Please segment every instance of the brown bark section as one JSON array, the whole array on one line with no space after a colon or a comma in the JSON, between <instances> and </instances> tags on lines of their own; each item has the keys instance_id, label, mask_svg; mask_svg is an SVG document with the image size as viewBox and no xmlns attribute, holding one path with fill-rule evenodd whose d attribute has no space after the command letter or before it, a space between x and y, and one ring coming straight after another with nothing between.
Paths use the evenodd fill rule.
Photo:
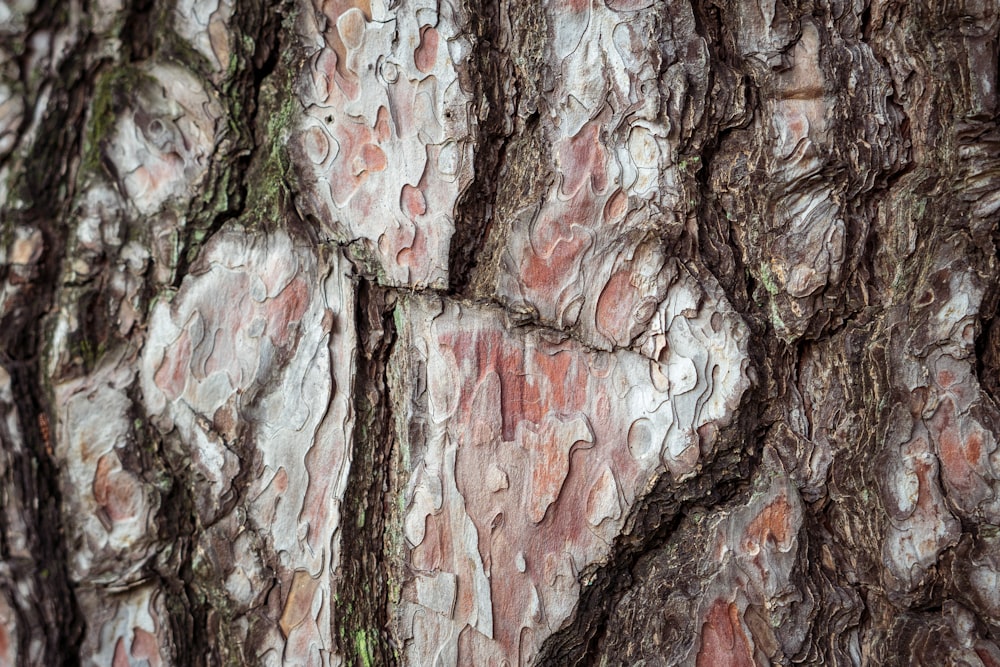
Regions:
<instances>
[{"instance_id":1,"label":"brown bark section","mask_svg":"<svg viewBox=\"0 0 1000 667\"><path fill-rule=\"evenodd\" d=\"M997 90L1000 16L997 2L910 0L587 0L436 2L164 0L47 4L0 1L0 659L0 664L379 664L1000 664L1000 330L997 256L1000 166Z\"/></svg>"},{"instance_id":2,"label":"brown bark section","mask_svg":"<svg viewBox=\"0 0 1000 667\"><path fill-rule=\"evenodd\" d=\"M81 124L92 89L82 61L61 62L52 74L59 77L60 85L49 93L33 139L34 152L14 157L8 137L15 137L14 146L25 139L26 123L16 116L5 118L4 180L8 180L3 216L5 240L16 228L22 229L19 258L0 264L0 284L6 285L0 316L0 426L0 504L0 597L6 610L0 659L18 658L22 664L77 664L83 624L68 575L58 471L53 455L54 439L52 415L42 365L48 335L41 322L56 300L56 283L65 248L63 218L68 215L73 189L68 177L77 168L72 157L80 152L80 136L73 129ZM64 28L66 20L50 8L42 8L28 19L25 32ZM18 49L18 34L4 34L0 43L5 56ZM26 94L43 95L42 81L25 84ZM9 204L19 198L20 206Z\"/></svg>"},{"instance_id":3,"label":"brown bark section","mask_svg":"<svg viewBox=\"0 0 1000 667\"><path fill-rule=\"evenodd\" d=\"M386 526L396 517L385 490L395 483L393 472L398 455L392 427L394 418L388 396L388 359L395 340L395 324L392 317L395 296L391 293L362 281L358 288L357 321L359 348L353 392L356 421L350 479L345 492L344 516L348 519L342 522L343 557L338 569L344 582L357 582L342 586L338 606L345 610L339 629L342 653L349 664L390 664L394 656L389 636L391 578L399 577L398 567L393 567L396 547Z\"/></svg>"}]
</instances>

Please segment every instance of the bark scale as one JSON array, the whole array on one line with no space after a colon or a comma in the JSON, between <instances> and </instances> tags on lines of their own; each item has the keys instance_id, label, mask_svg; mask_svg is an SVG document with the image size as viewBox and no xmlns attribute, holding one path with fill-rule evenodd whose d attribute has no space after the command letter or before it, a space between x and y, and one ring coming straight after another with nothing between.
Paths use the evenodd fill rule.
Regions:
<instances>
[{"instance_id":1,"label":"bark scale","mask_svg":"<svg viewBox=\"0 0 1000 667\"><path fill-rule=\"evenodd\" d=\"M997 127L998 3L867 0L549 0L544 3L358 0L71 2L55 9L27 0L0 4L0 664L852 664L1000 664L1000 449L997 224L1000 207L1000 132Z\"/></svg>"}]
</instances>

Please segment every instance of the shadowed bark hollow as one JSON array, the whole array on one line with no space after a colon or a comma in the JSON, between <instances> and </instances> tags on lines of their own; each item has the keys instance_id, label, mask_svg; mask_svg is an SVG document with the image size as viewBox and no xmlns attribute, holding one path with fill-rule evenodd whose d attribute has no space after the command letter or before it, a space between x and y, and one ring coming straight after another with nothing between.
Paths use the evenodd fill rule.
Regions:
<instances>
[{"instance_id":1,"label":"shadowed bark hollow","mask_svg":"<svg viewBox=\"0 0 1000 667\"><path fill-rule=\"evenodd\" d=\"M1000 157L997 98L1000 6L996 0L486 0L141 0L0 0L0 665L915 665L1000 665L1000 278L997 257Z\"/></svg>"}]
</instances>

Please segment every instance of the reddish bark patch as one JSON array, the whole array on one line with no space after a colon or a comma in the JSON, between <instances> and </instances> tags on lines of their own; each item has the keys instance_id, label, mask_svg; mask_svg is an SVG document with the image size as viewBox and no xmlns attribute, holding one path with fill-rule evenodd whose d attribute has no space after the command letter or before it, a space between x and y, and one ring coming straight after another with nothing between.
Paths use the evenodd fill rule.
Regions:
<instances>
[{"instance_id":1,"label":"reddish bark patch","mask_svg":"<svg viewBox=\"0 0 1000 667\"><path fill-rule=\"evenodd\" d=\"M591 0L562 0L556 3L556 6L577 13L589 10L591 2Z\"/></svg>"},{"instance_id":2,"label":"reddish bark patch","mask_svg":"<svg viewBox=\"0 0 1000 667\"><path fill-rule=\"evenodd\" d=\"M696 432L698 436L700 445L700 449L703 454L709 453L712 449L717 439L719 431L718 425L714 422L707 422L697 428Z\"/></svg>"},{"instance_id":3,"label":"reddish bark patch","mask_svg":"<svg viewBox=\"0 0 1000 667\"><path fill-rule=\"evenodd\" d=\"M330 141L325 131L318 127L312 127L305 131L299 136L299 140L306 155L314 164L322 164L326 159L330 151Z\"/></svg>"},{"instance_id":4,"label":"reddish bark patch","mask_svg":"<svg viewBox=\"0 0 1000 667\"><path fill-rule=\"evenodd\" d=\"M288 491L288 475L285 468L281 466L275 475L272 481L275 491L282 494Z\"/></svg>"},{"instance_id":5,"label":"reddish bark patch","mask_svg":"<svg viewBox=\"0 0 1000 667\"><path fill-rule=\"evenodd\" d=\"M583 237L587 235L574 228L595 229L598 218L599 208L595 201L595 196L588 191L583 191L568 202L556 202L547 206L536 222L532 224L529 234L531 249L544 256L550 253L558 243L579 237L584 245L589 245L589 239Z\"/></svg>"},{"instance_id":6,"label":"reddish bark patch","mask_svg":"<svg viewBox=\"0 0 1000 667\"><path fill-rule=\"evenodd\" d=\"M510 344L500 332L484 331L475 334L468 332L441 335L442 346L451 349L458 363L469 360L478 371L467 376L467 385L458 389L460 412L468 416L475 387L491 372L496 372L500 382L500 410L502 418L502 440L514 441L517 425L522 421L540 425L547 414L567 414L584 409L587 398L587 377L580 358L571 351L557 347L533 349L529 358L518 346Z\"/></svg>"},{"instance_id":7,"label":"reddish bark patch","mask_svg":"<svg viewBox=\"0 0 1000 667\"><path fill-rule=\"evenodd\" d=\"M231 404L227 403L216 410L213 416L213 425L214 429L228 440L232 441L235 437L238 417L234 408Z\"/></svg>"},{"instance_id":8,"label":"reddish bark patch","mask_svg":"<svg viewBox=\"0 0 1000 667\"><path fill-rule=\"evenodd\" d=\"M617 220L623 216L627 210L628 202L628 197L623 191L619 189L610 197L605 206L604 211L604 222L612 222Z\"/></svg>"},{"instance_id":9,"label":"reddish bark patch","mask_svg":"<svg viewBox=\"0 0 1000 667\"><path fill-rule=\"evenodd\" d=\"M531 357L534 367L538 369L545 380L548 390L544 394L546 401L540 396L536 404L536 412L533 416L533 421L540 422L549 412L573 413L583 410L587 402L586 376L581 371L578 353L564 349L547 350L535 348Z\"/></svg>"},{"instance_id":10,"label":"reddish bark patch","mask_svg":"<svg viewBox=\"0 0 1000 667\"><path fill-rule=\"evenodd\" d=\"M136 482L131 474L116 468L116 462L117 456L113 454L105 454L99 459L93 485L93 494L98 504L113 522L118 522L134 517L137 512L138 497L139 493Z\"/></svg>"},{"instance_id":11,"label":"reddish bark patch","mask_svg":"<svg viewBox=\"0 0 1000 667\"><path fill-rule=\"evenodd\" d=\"M446 506L439 514L428 515L425 519L425 528L424 537L420 544L415 547L411 553L411 564L416 569L430 572L440 570L455 571L453 544L453 538L449 512Z\"/></svg>"},{"instance_id":12,"label":"reddish bark patch","mask_svg":"<svg viewBox=\"0 0 1000 667\"><path fill-rule=\"evenodd\" d=\"M183 331L173 347L166 351L164 358L154 376L154 382L162 390L169 400L176 400L183 392L186 385L192 351L190 338L187 331Z\"/></svg>"},{"instance_id":13,"label":"reddish bark patch","mask_svg":"<svg viewBox=\"0 0 1000 667\"><path fill-rule=\"evenodd\" d=\"M162 663L157 638L151 633L137 627L133 629L133 640L131 648L132 657L141 660L145 660L149 662L150 667L159 667Z\"/></svg>"},{"instance_id":14,"label":"reddish bark patch","mask_svg":"<svg viewBox=\"0 0 1000 667\"><path fill-rule=\"evenodd\" d=\"M976 486L976 475L983 441L981 433L973 433L964 442L956 419L954 402L946 399L939 407L932 419L932 425L936 431L943 477L950 484L962 492L972 491Z\"/></svg>"},{"instance_id":15,"label":"reddish bark patch","mask_svg":"<svg viewBox=\"0 0 1000 667\"><path fill-rule=\"evenodd\" d=\"M131 663L129 659L127 650L125 646L124 638L119 637L116 643L112 663L112 667L130 667Z\"/></svg>"},{"instance_id":16,"label":"reddish bark patch","mask_svg":"<svg viewBox=\"0 0 1000 667\"><path fill-rule=\"evenodd\" d=\"M279 624L284 637L288 637L291 631L303 623L310 614L316 589L319 583L319 579L313 579L307 571L299 569L295 571Z\"/></svg>"},{"instance_id":17,"label":"reddish bark patch","mask_svg":"<svg viewBox=\"0 0 1000 667\"><path fill-rule=\"evenodd\" d=\"M525 437L526 444L530 451L531 467L530 488L531 502L528 508L530 518L535 523L541 522L549 505L557 498L565 480L568 470L569 446L554 439L550 430L543 428L537 437Z\"/></svg>"},{"instance_id":18,"label":"reddish bark patch","mask_svg":"<svg viewBox=\"0 0 1000 667\"><path fill-rule=\"evenodd\" d=\"M406 184L402 188L400 202L401 208L411 220L413 220L425 214L427 207L425 198L422 192L412 185Z\"/></svg>"},{"instance_id":19,"label":"reddish bark patch","mask_svg":"<svg viewBox=\"0 0 1000 667\"><path fill-rule=\"evenodd\" d=\"M956 383L956 376L951 370L943 369L938 372L937 376L938 384L944 388L948 388Z\"/></svg>"},{"instance_id":20,"label":"reddish bark patch","mask_svg":"<svg viewBox=\"0 0 1000 667\"><path fill-rule=\"evenodd\" d=\"M328 72L329 78L335 81L337 85L349 99L356 99L358 92L357 76L347 68L347 46L337 29L326 31L326 37L334 55L332 66L332 71ZM322 6L323 12L328 19L331 26L336 26L338 18L349 9L356 8L360 9L368 22L372 19L370 0L326 0Z\"/></svg>"},{"instance_id":21,"label":"reddish bark patch","mask_svg":"<svg viewBox=\"0 0 1000 667\"><path fill-rule=\"evenodd\" d=\"M935 510L932 496L930 491L935 480L930 475L932 468L930 464L922 460L916 460L913 465L915 473L918 479L918 491L917 506L925 516L934 514Z\"/></svg>"},{"instance_id":22,"label":"reddish bark patch","mask_svg":"<svg viewBox=\"0 0 1000 667\"><path fill-rule=\"evenodd\" d=\"M301 278L296 278L276 297L265 305L265 314L267 321L267 331L276 345L281 346L286 344L292 329L291 325L300 321L307 308L309 300L309 288Z\"/></svg>"},{"instance_id":23,"label":"reddish bark patch","mask_svg":"<svg viewBox=\"0 0 1000 667\"><path fill-rule=\"evenodd\" d=\"M607 176L605 168L605 155L599 141L599 126L595 123L588 123L573 137L563 142L558 150L559 164L563 179L561 191L564 196L573 197L586 184L588 177L596 193L601 191L607 186Z\"/></svg>"},{"instance_id":24,"label":"reddish bark patch","mask_svg":"<svg viewBox=\"0 0 1000 667\"><path fill-rule=\"evenodd\" d=\"M334 497L336 474L343 462L344 447L341 440L334 442L324 438L316 440L305 457L305 466L310 475L300 514L300 520L308 524L308 541L311 547L318 550L323 546L316 541L323 535L327 534L332 519L330 498ZM279 482L287 488L288 478L283 467L279 473L283 475Z\"/></svg>"},{"instance_id":25,"label":"reddish bark patch","mask_svg":"<svg viewBox=\"0 0 1000 667\"><path fill-rule=\"evenodd\" d=\"M376 122L374 126L374 134L376 139L380 142L385 142L391 137L390 120L390 116L386 106L380 106L377 113Z\"/></svg>"},{"instance_id":26,"label":"reddish bark patch","mask_svg":"<svg viewBox=\"0 0 1000 667\"><path fill-rule=\"evenodd\" d=\"M640 296L639 291L631 282L631 274L627 271L621 270L614 273L603 289L597 305L596 314L596 323L598 331L619 345L625 345L631 342L631 331L633 323L633 316L635 304Z\"/></svg>"},{"instance_id":27,"label":"reddish bark patch","mask_svg":"<svg viewBox=\"0 0 1000 667\"><path fill-rule=\"evenodd\" d=\"M361 10L369 22L372 17L370 0L325 0L322 5L323 12L334 24L340 15L352 8L357 8Z\"/></svg>"},{"instance_id":28,"label":"reddish bark patch","mask_svg":"<svg viewBox=\"0 0 1000 667\"><path fill-rule=\"evenodd\" d=\"M385 153L381 148L374 144L369 143L362 146L362 154L365 170L372 172L377 172L384 171L387 166L387 159Z\"/></svg>"},{"instance_id":29,"label":"reddish bark patch","mask_svg":"<svg viewBox=\"0 0 1000 667\"><path fill-rule=\"evenodd\" d=\"M985 667L1000 667L1000 656L998 656L995 648L989 645L984 646L978 646L974 649L976 654L983 663ZM984 642L980 642L980 644L984 644Z\"/></svg>"},{"instance_id":30,"label":"reddish bark patch","mask_svg":"<svg viewBox=\"0 0 1000 667\"><path fill-rule=\"evenodd\" d=\"M979 461L981 456L983 441L982 433L977 431L970 434L965 441L965 457L970 465L975 466Z\"/></svg>"},{"instance_id":31,"label":"reddish bark patch","mask_svg":"<svg viewBox=\"0 0 1000 667\"><path fill-rule=\"evenodd\" d=\"M754 667L751 648L740 621L738 608L735 604L719 599L713 604L702 626L701 645L696 661L696 667Z\"/></svg>"},{"instance_id":32,"label":"reddish bark patch","mask_svg":"<svg viewBox=\"0 0 1000 667\"><path fill-rule=\"evenodd\" d=\"M530 253L523 263L521 270L521 282L530 289L540 289L545 290L561 284L568 278L576 274L575 266L581 254L585 244L583 238L575 237L568 240L561 240L557 242L551 252L544 256L534 253Z\"/></svg>"},{"instance_id":33,"label":"reddish bark patch","mask_svg":"<svg viewBox=\"0 0 1000 667\"><path fill-rule=\"evenodd\" d=\"M10 637L9 632L6 626L0 623L0 658L5 660L10 658Z\"/></svg>"},{"instance_id":34,"label":"reddish bark patch","mask_svg":"<svg viewBox=\"0 0 1000 667\"><path fill-rule=\"evenodd\" d=\"M648 7L651 3L651 0L607 0L608 7L616 11L634 11Z\"/></svg>"},{"instance_id":35,"label":"reddish bark patch","mask_svg":"<svg viewBox=\"0 0 1000 667\"><path fill-rule=\"evenodd\" d=\"M620 517L621 503L637 485L638 469L626 448L617 446L628 427L614 410L613 356L581 350L574 342L555 343L544 337L518 338L496 325L468 326L463 322L453 327L443 320L439 332L441 353L463 371L448 392L458 402L447 430L458 442L454 480L478 535L477 548L490 583L493 638L509 655L516 655L525 631L550 621L549 596L573 595L577 585L576 564L604 552L603 530L593 530L609 517ZM442 513L427 517L424 541L409 554L414 571L452 571L458 581L455 621L475 618L472 562L465 558L446 505ZM451 557L460 560L450 568Z\"/></svg>"},{"instance_id":36,"label":"reddish bark patch","mask_svg":"<svg viewBox=\"0 0 1000 667\"><path fill-rule=\"evenodd\" d=\"M359 48L363 41L367 20L365 17L357 12L352 12L342 15L338 20L336 30L339 34L343 43L349 51Z\"/></svg>"},{"instance_id":37,"label":"reddish bark patch","mask_svg":"<svg viewBox=\"0 0 1000 667\"><path fill-rule=\"evenodd\" d=\"M338 122L333 129L334 136L340 147L340 152L333 162L329 182L335 203L340 207L346 203L367 177L369 169L364 153L364 146L372 145L373 131L363 123L353 122Z\"/></svg>"},{"instance_id":38,"label":"reddish bark patch","mask_svg":"<svg viewBox=\"0 0 1000 667\"><path fill-rule=\"evenodd\" d=\"M493 335L497 357L490 366L480 366L480 371L490 367L497 372L500 379L501 389L502 440L514 441L517 424L525 418L530 418L534 404L526 402L530 398L538 401L537 392L531 391L524 373L524 358L520 350L508 348L502 344L500 335ZM482 353L477 348L477 358Z\"/></svg>"},{"instance_id":39,"label":"reddish bark patch","mask_svg":"<svg viewBox=\"0 0 1000 667\"><path fill-rule=\"evenodd\" d=\"M416 227L414 230L412 243L398 252L396 257L398 265L414 268L425 266L430 257L427 244L427 235L420 227Z\"/></svg>"},{"instance_id":40,"label":"reddish bark patch","mask_svg":"<svg viewBox=\"0 0 1000 667\"><path fill-rule=\"evenodd\" d=\"M424 73L430 72L434 67L437 57L437 53L439 42L439 32L431 26L423 26L420 31L420 44L414 52L414 61L418 70Z\"/></svg>"},{"instance_id":41,"label":"reddish bark patch","mask_svg":"<svg viewBox=\"0 0 1000 667\"><path fill-rule=\"evenodd\" d=\"M764 507L745 530L741 546L745 552L752 552L755 548L767 544L768 540L773 540L776 545L787 545L792 536L791 507L786 497L781 496Z\"/></svg>"}]
</instances>

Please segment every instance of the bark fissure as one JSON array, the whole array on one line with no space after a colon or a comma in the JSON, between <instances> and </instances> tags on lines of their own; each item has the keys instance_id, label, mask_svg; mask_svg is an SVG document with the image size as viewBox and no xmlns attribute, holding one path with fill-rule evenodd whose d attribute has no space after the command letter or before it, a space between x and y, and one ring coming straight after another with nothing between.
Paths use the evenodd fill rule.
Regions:
<instances>
[{"instance_id":1,"label":"bark fissure","mask_svg":"<svg viewBox=\"0 0 1000 667\"><path fill-rule=\"evenodd\" d=\"M390 563L394 556L388 534L394 529L386 525L391 509L386 493L390 484L395 444L392 426L394 422L387 381L387 365L396 337L393 315L395 296L392 292L360 278L357 283L357 339L359 343L355 358L355 375L351 389L356 420L354 424L350 474L344 496L341 527L341 562L337 570L341 573L342 587L337 592L337 616L335 623L342 653L350 665L398 665L399 653L389 631Z\"/></svg>"},{"instance_id":2,"label":"bark fissure","mask_svg":"<svg viewBox=\"0 0 1000 667\"><path fill-rule=\"evenodd\" d=\"M36 397L44 394L37 380L39 369L37 363L17 364L10 372L12 390L19 398L16 402L20 441L25 449L12 460L9 496L18 497L22 514L31 533L28 537L32 559L31 563L9 563L12 582L28 582L31 598L25 600L17 589L9 588L8 593L15 602L19 619L26 626L39 628L44 636L43 661L68 667L80 664L78 652L85 620L80 617L66 566L66 547L62 530L61 503L57 470L51 458L51 443L46 412ZM32 655L28 634L20 638L19 654L27 657ZM3 440L10 442L9 433Z\"/></svg>"},{"instance_id":3,"label":"bark fissure","mask_svg":"<svg viewBox=\"0 0 1000 667\"><path fill-rule=\"evenodd\" d=\"M497 0L470 5L471 32L475 39L470 76L475 97L474 114L479 120L473 182L469 184L456 205L455 232L450 241L449 254L449 278L448 293L463 294L478 261L478 255L489 236L495 214L495 203L498 180L497 175L503 168L507 146L513 131L509 117L510 108L516 108L519 85L516 78L510 87L501 84L506 78L517 75L502 47L504 37L500 25L502 4Z\"/></svg>"},{"instance_id":4,"label":"bark fissure","mask_svg":"<svg viewBox=\"0 0 1000 667\"><path fill-rule=\"evenodd\" d=\"M265 6L250 4L236 14L234 26L253 46L247 50L243 39L238 45L238 56L244 65L233 79L225 82L221 91L231 108L232 128L236 135L230 139L231 144L220 147L212 162L223 166L192 204L195 220L186 227L173 287L178 287L200 247L229 222L250 217L252 222L267 223L267 215L276 215L287 210L291 189L281 164L276 165L275 148L284 138L273 131L270 116L281 113L280 91L289 88L289 74L278 69L283 58L291 60L291 53L282 48L282 27L290 9L286 0ZM202 215L208 218L202 223L196 219ZM271 178L280 182L265 184ZM261 98L266 92L270 94L266 100ZM262 108L268 116L261 117Z\"/></svg>"},{"instance_id":5,"label":"bark fissure","mask_svg":"<svg viewBox=\"0 0 1000 667\"><path fill-rule=\"evenodd\" d=\"M166 546L157 562L153 565L159 582L167 596L167 619L173 639L171 653L177 664L207 665L213 648L208 631L211 627L205 599L200 593L193 565L194 549L197 532L197 513L190 491L191 485L184 470L173 470L168 465L173 481L170 492L165 496L162 509L157 518L158 528Z\"/></svg>"},{"instance_id":6,"label":"bark fissure","mask_svg":"<svg viewBox=\"0 0 1000 667\"><path fill-rule=\"evenodd\" d=\"M539 652L538 665L571 665L591 667L609 664L629 664L628 658L620 657L614 648L608 646L610 617L620 605L623 596L648 577L638 574L643 560L658 553L681 534L679 529L692 513L708 513L736 504L747 495L752 481L759 473L761 454L758 444L765 429L758 414L764 389L758 388L746 396L741 407L739 421L720 436L717 457L707 463L695 479L679 482L666 473L659 478L653 488L634 508L626 522L626 528L615 541L606 563L580 573L585 585L572 621L549 638ZM626 637L610 635L616 644L628 641Z\"/></svg>"},{"instance_id":7,"label":"bark fissure","mask_svg":"<svg viewBox=\"0 0 1000 667\"><path fill-rule=\"evenodd\" d=\"M51 407L51 387L44 370L59 271L65 252L64 228L59 222L66 217L73 196L81 139L74 129L82 123L85 105L92 90L85 74L84 51L72 50L61 64L55 76L38 85L36 91L50 90L50 96L38 95L32 102L33 108L46 99L47 109L31 109L38 114L36 146L32 152L11 157L17 173L9 183L19 202L5 201L0 212L5 240L18 227L34 230L40 247L24 291L14 295L0 312L0 365L8 376L16 434L5 425L0 426L0 440L10 457L6 473L3 514L18 514L21 522L14 535L26 548L15 558L7 541L2 565L2 586L21 626L35 631L16 636L20 664L80 665L79 649L86 620L80 614L73 585L68 574L68 552L62 514L62 495L59 482L60 469L54 457L55 438ZM2 280L21 279L8 269L0 273ZM51 16L51 10L43 9L39 16ZM22 138L27 131L26 124L18 130Z\"/></svg>"}]
</instances>

